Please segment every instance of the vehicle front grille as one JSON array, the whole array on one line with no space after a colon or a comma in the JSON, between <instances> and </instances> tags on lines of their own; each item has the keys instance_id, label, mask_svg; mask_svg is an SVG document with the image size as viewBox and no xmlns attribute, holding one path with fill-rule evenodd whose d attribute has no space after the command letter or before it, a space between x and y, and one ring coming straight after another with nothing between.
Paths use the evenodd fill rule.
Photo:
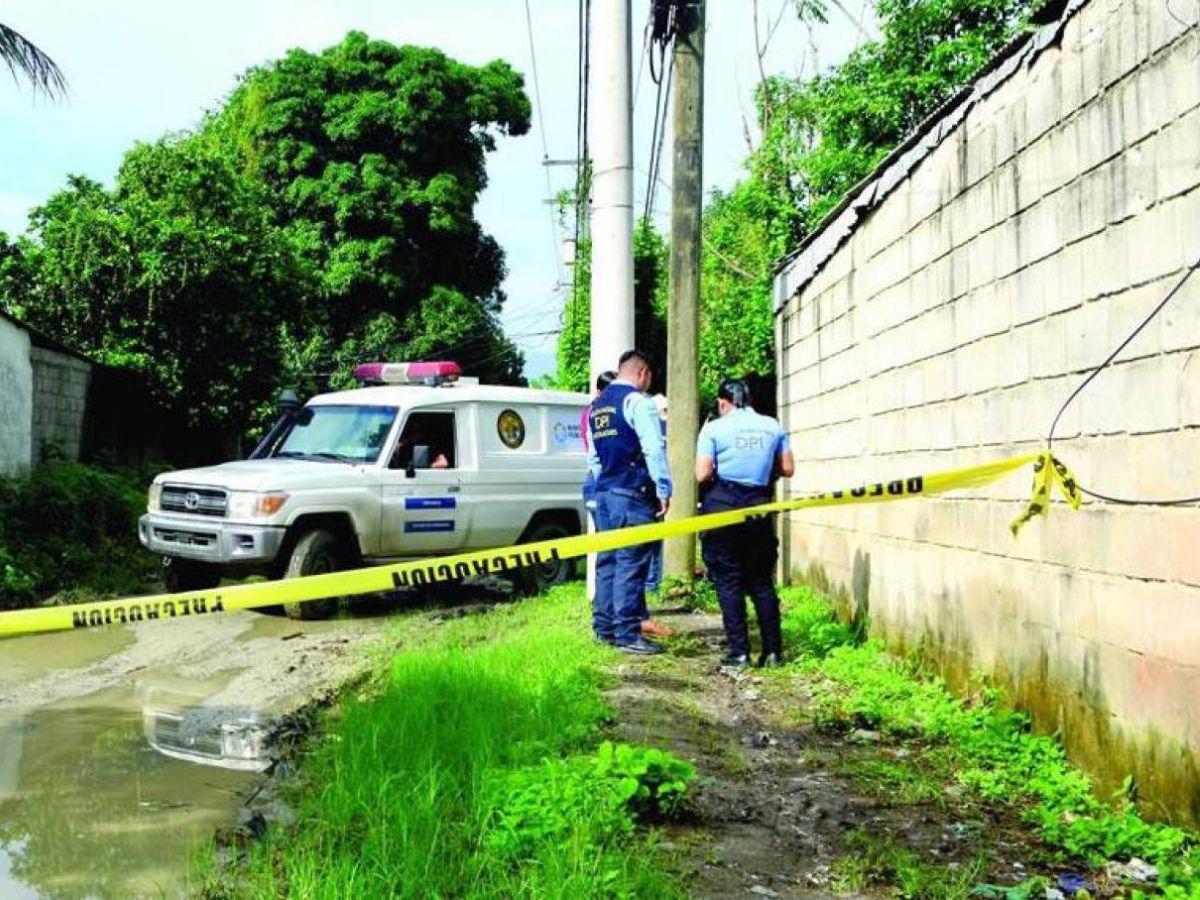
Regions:
<instances>
[{"instance_id":1,"label":"vehicle front grille","mask_svg":"<svg viewBox=\"0 0 1200 900\"><path fill-rule=\"evenodd\" d=\"M182 718L168 713L144 712L144 716L151 726L152 733L149 735L152 741L165 749L211 757L220 757L222 753L222 745L219 732L212 728L202 729L193 724L190 728Z\"/></svg>"},{"instance_id":2,"label":"vehicle front grille","mask_svg":"<svg viewBox=\"0 0 1200 900\"><path fill-rule=\"evenodd\" d=\"M176 485L165 485L162 490L160 501L160 507L163 511L184 513L197 515L221 517L225 516L227 511L227 496L225 491L217 489L194 488Z\"/></svg>"}]
</instances>

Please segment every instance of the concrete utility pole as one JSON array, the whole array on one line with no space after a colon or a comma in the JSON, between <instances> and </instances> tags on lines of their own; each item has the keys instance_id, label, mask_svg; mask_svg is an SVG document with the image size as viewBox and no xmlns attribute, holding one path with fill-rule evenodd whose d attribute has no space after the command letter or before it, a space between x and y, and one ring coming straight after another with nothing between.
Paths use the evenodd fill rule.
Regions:
<instances>
[{"instance_id":1,"label":"concrete utility pole","mask_svg":"<svg viewBox=\"0 0 1200 900\"><path fill-rule=\"evenodd\" d=\"M591 222L591 311L590 366L592 383L601 371L616 368L619 355L634 346L634 296L632 240L633 218L633 171L631 45L631 0L591 0L591 45L594 49L592 68L595 84L592 106L590 145L593 159L593 200Z\"/></svg>"},{"instance_id":2,"label":"concrete utility pole","mask_svg":"<svg viewBox=\"0 0 1200 900\"><path fill-rule=\"evenodd\" d=\"M703 129L704 0L676 0L673 101L673 152L667 371L670 418L668 429L668 457L675 485L669 520L694 515L697 495L693 473L699 410L698 375ZM663 572L692 581L696 543L694 534L666 541Z\"/></svg>"},{"instance_id":3,"label":"concrete utility pole","mask_svg":"<svg viewBox=\"0 0 1200 900\"><path fill-rule=\"evenodd\" d=\"M590 366L589 392L600 372L616 368L621 353L635 346L633 258L633 174L631 44L631 0L592 0L589 45L595 50L590 69L595 80L589 141L592 151L591 267ZM595 554L588 556L587 589L589 599L595 596Z\"/></svg>"}]
</instances>

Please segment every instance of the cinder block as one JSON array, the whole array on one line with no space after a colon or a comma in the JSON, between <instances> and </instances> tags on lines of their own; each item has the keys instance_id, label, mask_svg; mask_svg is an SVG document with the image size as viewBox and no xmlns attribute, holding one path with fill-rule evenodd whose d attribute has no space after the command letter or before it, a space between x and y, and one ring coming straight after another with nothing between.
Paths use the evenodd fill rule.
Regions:
<instances>
[{"instance_id":1,"label":"cinder block","mask_svg":"<svg viewBox=\"0 0 1200 900\"><path fill-rule=\"evenodd\" d=\"M1102 33L1100 29L1085 31L1081 38L1080 50L1078 55L1081 63L1081 70L1084 104L1091 102L1099 93L1104 81L1104 66L1102 38Z\"/></svg>"},{"instance_id":2,"label":"cinder block","mask_svg":"<svg viewBox=\"0 0 1200 900\"><path fill-rule=\"evenodd\" d=\"M1164 67L1157 65L1146 66L1140 76L1137 94L1139 107L1138 118L1141 125L1146 131L1155 130L1169 123L1172 119L1171 110L1172 102L1166 92L1172 88Z\"/></svg>"},{"instance_id":3,"label":"cinder block","mask_svg":"<svg viewBox=\"0 0 1200 900\"><path fill-rule=\"evenodd\" d=\"M995 229L992 246L995 257L994 272L997 279L1003 279L1020 269L1020 244L1018 220L1014 218L1009 218Z\"/></svg>"},{"instance_id":4,"label":"cinder block","mask_svg":"<svg viewBox=\"0 0 1200 900\"><path fill-rule=\"evenodd\" d=\"M1032 77L1024 80L1024 92L1026 119L1026 141L1034 142L1059 121L1061 113L1060 102L1059 68L1057 58L1061 54L1056 50L1050 50L1045 53L1032 70Z\"/></svg>"},{"instance_id":5,"label":"cinder block","mask_svg":"<svg viewBox=\"0 0 1200 900\"><path fill-rule=\"evenodd\" d=\"M1200 182L1200 107L1167 125L1154 142L1154 153L1152 164L1157 176L1153 196L1160 200L1165 200L1194 189Z\"/></svg>"},{"instance_id":6,"label":"cinder block","mask_svg":"<svg viewBox=\"0 0 1200 900\"><path fill-rule=\"evenodd\" d=\"M1185 241L1182 231L1188 212L1187 198L1178 198L1156 205L1141 216L1120 226L1120 235L1114 235L1114 252L1122 252L1128 263L1129 283L1141 284L1177 271L1195 258L1195 248L1191 248L1188 256L1184 254ZM1187 243L1191 245L1194 235L1188 235Z\"/></svg>"},{"instance_id":7,"label":"cinder block","mask_svg":"<svg viewBox=\"0 0 1200 900\"><path fill-rule=\"evenodd\" d=\"M1196 76L1196 58L1193 31L1192 46L1187 40L1177 41L1173 49L1161 59L1153 61L1151 65L1162 67L1164 79L1168 86L1171 118L1179 118L1200 105L1200 80Z\"/></svg>"},{"instance_id":8,"label":"cinder block","mask_svg":"<svg viewBox=\"0 0 1200 900\"><path fill-rule=\"evenodd\" d=\"M1018 326L1042 318L1045 314L1045 292L1054 276L1052 259L1021 269L1016 276L1016 290L1012 302L1012 324Z\"/></svg>"}]
</instances>

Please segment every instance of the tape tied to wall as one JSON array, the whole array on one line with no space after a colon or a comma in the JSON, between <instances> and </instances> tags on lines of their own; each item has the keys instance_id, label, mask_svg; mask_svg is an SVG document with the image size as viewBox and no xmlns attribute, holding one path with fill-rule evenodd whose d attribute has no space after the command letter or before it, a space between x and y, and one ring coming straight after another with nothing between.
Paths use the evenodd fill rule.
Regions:
<instances>
[{"instance_id":1,"label":"tape tied to wall","mask_svg":"<svg viewBox=\"0 0 1200 900\"><path fill-rule=\"evenodd\" d=\"M793 499L604 532L284 580L233 585L206 590L0 612L0 636L90 628L172 618L185 618L348 596L374 594L455 581L465 578L509 573L530 566L740 524L751 518L812 508L898 501L985 485L1032 463L1034 467L1032 500L1011 526L1014 537L1032 517L1047 514L1055 485L1072 509L1078 509L1081 499L1076 479L1060 461L1045 452L1012 457L979 465L865 484Z\"/></svg>"}]
</instances>

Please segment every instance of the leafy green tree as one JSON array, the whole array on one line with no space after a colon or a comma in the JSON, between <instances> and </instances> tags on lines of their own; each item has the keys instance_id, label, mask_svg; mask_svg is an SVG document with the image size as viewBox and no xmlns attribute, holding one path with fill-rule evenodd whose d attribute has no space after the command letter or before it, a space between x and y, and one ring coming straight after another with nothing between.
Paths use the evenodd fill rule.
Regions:
<instances>
[{"instance_id":1,"label":"leafy green tree","mask_svg":"<svg viewBox=\"0 0 1200 900\"><path fill-rule=\"evenodd\" d=\"M169 139L136 147L125 156L112 191L84 177L72 176L67 187L31 213L30 232L0 255L0 292L24 319L107 364L139 371L164 409L199 429L243 431L256 405L275 388L280 356L275 328L290 304L304 295L309 278L280 230L271 223L262 189L210 145L189 139Z\"/></svg>"},{"instance_id":2,"label":"leafy green tree","mask_svg":"<svg viewBox=\"0 0 1200 900\"><path fill-rule=\"evenodd\" d=\"M648 222L642 221L634 230L634 278L635 330L638 346L652 355L665 371L666 337L665 319L668 299L668 249L665 240ZM591 244L585 240L581 245L575 270L574 289L566 304L562 331L557 348L557 369L554 382L561 389L589 392L591 295L590 286L591 264ZM666 390L661 371L657 373L655 391Z\"/></svg>"},{"instance_id":3,"label":"leafy green tree","mask_svg":"<svg viewBox=\"0 0 1200 900\"><path fill-rule=\"evenodd\" d=\"M1022 28L1037 3L1030 0L879 0L876 7L882 37L859 46L843 63L809 80L770 77L759 86L757 101L764 139L748 163L750 172L767 186L774 202L783 196L792 199L795 238L818 223L858 181L866 177L888 152L958 90L970 82L996 51Z\"/></svg>"},{"instance_id":4,"label":"leafy green tree","mask_svg":"<svg viewBox=\"0 0 1200 900\"><path fill-rule=\"evenodd\" d=\"M703 398L711 398L722 373L770 375L774 368L773 274L776 262L799 243L909 132L977 74L995 52L1021 28L1031 8L1030 0L881 0L877 5L881 37L860 46L841 64L810 80L770 76L757 87L756 106L762 141L746 161L746 177L727 192L715 192L705 212L702 259L701 386Z\"/></svg>"},{"instance_id":5,"label":"leafy green tree","mask_svg":"<svg viewBox=\"0 0 1200 900\"><path fill-rule=\"evenodd\" d=\"M326 361L343 360L361 351L389 355L426 351L452 355L488 380L514 381L520 378L521 357L499 331L498 314L504 298L499 288L505 272L503 251L474 218L474 208L487 182L485 160L499 134L522 135L530 128L530 107L521 76L501 60L477 68L456 62L435 49L393 45L353 31L339 44L319 54L294 49L282 59L249 73L222 111L205 123L204 136L214 143L235 148L247 173L267 186L273 219L287 230L297 251L312 264L317 289L296 317L304 326L296 332L317 330L327 335Z\"/></svg>"},{"instance_id":6,"label":"leafy green tree","mask_svg":"<svg viewBox=\"0 0 1200 900\"><path fill-rule=\"evenodd\" d=\"M712 400L720 378L728 374L770 376L774 368L774 329L772 287L775 264L822 220L852 187L869 174L888 152L942 103L970 81L998 49L1021 29L1035 4L1027 0L881 0L877 5L881 37L860 46L841 64L809 80L770 75L758 85L755 107L762 140L745 161L746 176L728 191L715 191L705 211L703 225L700 372L702 401ZM575 301L568 304L558 351L557 382L576 388L586 383L588 348L588 253L583 253ZM795 6L800 18L823 18L823 5L808 0ZM666 282L665 261L653 288L665 310Z\"/></svg>"}]
</instances>

